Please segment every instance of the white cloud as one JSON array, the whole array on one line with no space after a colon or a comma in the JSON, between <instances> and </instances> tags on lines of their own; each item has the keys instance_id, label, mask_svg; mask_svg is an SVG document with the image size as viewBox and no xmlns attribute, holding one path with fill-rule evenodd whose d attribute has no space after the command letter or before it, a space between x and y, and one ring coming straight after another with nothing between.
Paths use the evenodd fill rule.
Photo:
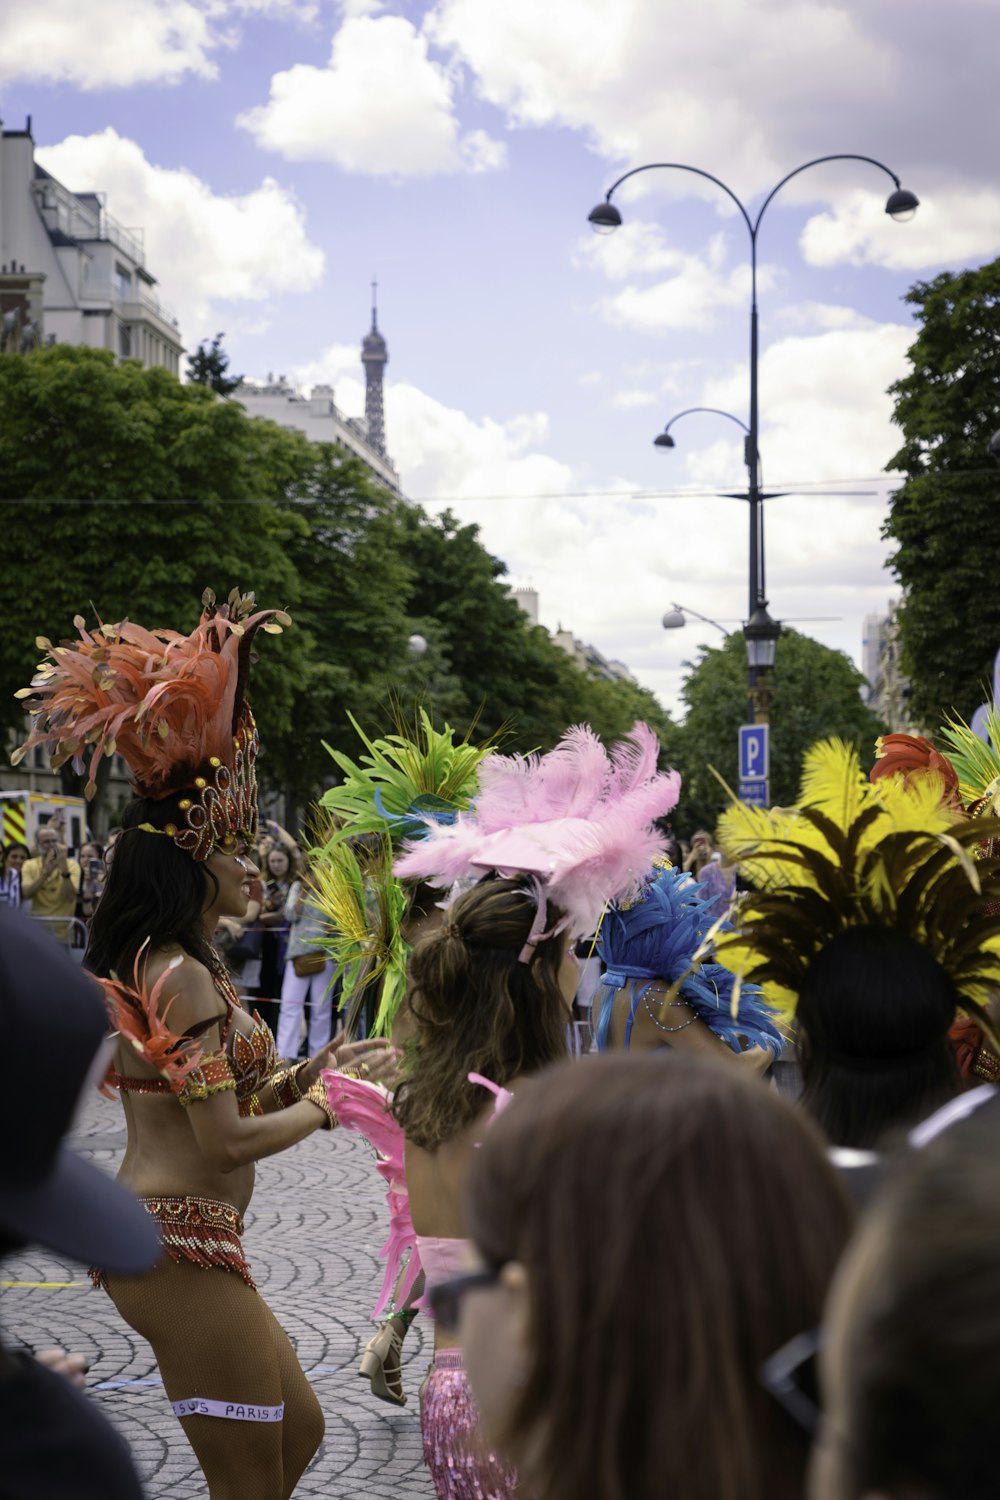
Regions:
<instances>
[{"instance_id":1,"label":"white cloud","mask_svg":"<svg viewBox=\"0 0 1000 1500\"><path fill-rule=\"evenodd\" d=\"M670 329L703 328L711 324L714 311L721 307L744 307L748 305L750 286L750 268L736 267L723 278L695 257L682 257L677 275L648 287L629 286L600 302L601 313L609 323L644 333L657 334Z\"/></svg>"},{"instance_id":2,"label":"white cloud","mask_svg":"<svg viewBox=\"0 0 1000 1500\"><path fill-rule=\"evenodd\" d=\"M35 0L27 5L14 2L0 7L0 82L30 80L73 83L86 90L132 86L152 82L175 83L188 74L210 79L218 75L213 52L239 44L239 19L248 16L309 20L316 15L317 0L100 0L99 7L78 4L78 0Z\"/></svg>"},{"instance_id":3,"label":"white cloud","mask_svg":"<svg viewBox=\"0 0 1000 1500\"><path fill-rule=\"evenodd\" d=\"M576 268L600 270L610 280L622 280L636 275L675 269L683 260L682 253L669 245L661 228L654 223L630 218L627 223L612 233L587 233L578 240L572 252L572 263ZM710 250L714 259L718 259L718 250L714 243Z\"/></svg>"},{"instance_id":4,"label":"white cloud","mask_svg":"<svg viewBox=\"0 0 1000 1500\"><path fill-rule=\"evenodd\" d=\"M661 400L655 393L647 389L629 389L615 393L611 399L611 406L616 409L623 410L629 410L659 405Z\"/></svg>"},{"instance_id":5,"label":"white cloud","mask_svg":"<svg viewBox=\"0 0 1000 1500\"><path fill-rule=\"evenodd\" d=\"M106 190L109 211L119 222L144 228L149 270L158 277L164 300L175 307L188 347L215 330L215 320L226 305L259 302L279 292L307 291L319 284L324 268L323 252L308 239L302 210L294 197L271 177L264 178L259 187L240 195L220 195L188 169L166 169L149 162L138 144L108 128L96 135L69 137L57 145L37 149L38 162L73 191Z\"/></svg>"},{"instance_id":6,"label":"white cloud","mask_svg":"<svg viewBox=\"0 0 1000 1500\"><path fill-rule=\"evenodd\" d=\"M9 4L0 9L0 80L26 79L74 83L87 90L132 85L150 81L175 82L188 73L211 79L218 71L209 54L219 42L211 21L220 7L208 7L193 0L102 0L99 25L92 10L70 0L40 0L32 5Z\"/></svg>"},{"instance_id":7,"label":"white cloud","mask_svg":"<svg viewBox=\"0 0 1000 1500\"><path fill-rule=\"evenodd\" d=\"M884 0L854 5L845 0L587 0L436 0L424 29L471 72L479 96L502 111L511 128L563 127L578 131L608 166L595 165L595 187L606 188L624 166L677 160L721 177L749 204L799 163L851 149L880 158L923 198L948 197L956 190L955 162L961 162L963 184L984 189L970 225L963 190L953 213L950 203L918 250L918 231L880 252L865 229L813 230L816 254L844 253L907 269L995 252L995 48L987 43L996 0L952 0L942 27L940 0L906 0L906 26L899 26L900 6ZM878 216L892 183L869 164L836 162L797 176L784 187L778 204L841 203L855 189ZM671 171L642 174L615 195L620 204L628 193L703 197L724 214L733 209L719 188L695 175Z\"/></svg>"},{"instance_id":8,"label":"white cloud","mask_svg":"<svg viewBox=\"0 0 1000 1500\"><path fill-rule=\"evenodd\" d=\"M836 481L880 475L899 444L891 422L892 402L886 388L906 371L906 351L914 337L911 328L898 324L872 324L866 327L832 330L816 335L787 337L764 346L760 362L761 455L766 478L771 484L802 480ZM742 471L742 439L734 431L734 440L716 444L686 464L686 477L694 482L732 486L734 476ZM747 407L747 370L742 364L723 377L707 381L702 392L702 404L743 414Z\"/></svg>"},{"instance_id":9,"label":"white cloud","mask_svg":"<svg viewBox=\"0 0 1000 1500\"><path fill-rule=\"evenodd\" d=\"M663 632L660 619L674 598L736 630L745 616L748 566L745 506L708 495L642 495L643 484L621 477L590 497L572 467L550 452L547 419L541 412L483 421L436 400L411 384L390 383L386 393L388 443L410 496L439 498L427 507L435 511L450 502L460 519L480 525L484 546L505 560L511 580L530 578L539 592L541 620L551 629L563 625L610 657L621 659L676 712L685 668L701 644L718 644L719 633L694 621L684 630ZM768 479L831 480L878 474L894 447L885 387L902 371L907 329L873 324L785 338L765 348L761 366L764 468ZM767 504L768 581L773 613L834 648L858 655L863 614L884 608L893 584L882 568L887 546L880 538L885 485L878 485L875 498L794 496ZM742 439L717 438L709 417L686 422L661 474L663 486L740 489L743 483ZM302 384L330 382L345 413L361 414L364 397L356 346L338 344L291 373ZM746 370L741 366L698 390L701 401L741 412L746 404Z\"/></svg>"},{"instance_id":10,"label":"white cloud","mask_svg":"<svg viewBox=\"0 0 1000 1500\"><path fill-rule=\"evenodd\" d=\"M938 265L959 264L995 256L1000 250L1000 192L994 188L965 187L927 193L912 221L897 224L884 211L884 206L870 194L855 192L838 199L835 209L810 218L803 230L800 243L805 259L810 265L826 267L846 262L855 265L873 264L904 272Z\"/></svg>"},{"instance_id":11,"label":"white cloud","mask_svg":"<svg viewBox=\"0 0 1000 1500\"><path fill-rule=\"evenodd\" d=\"M847 115L878 79L884 90L892 59L891 47L870 36L846 9L813 0L750 6L743 0L702 0L696 8L683 0L661 0L654 10L646 0L506 0L502 5L473 0L438 0L427 29L473 71L481 97L503 109L514 126L562 125L581 130L601 154L612 159L671 160L679 153L683 160L732 173L747 192L757 191L778 175L790 143L784 138L798 116L800 139L789 147L795 153L803 143L802 119L812 119L818 57L823 59L824 87L834 94L832 108ZM701 191L689 178L682 191Z\"/></svg>"},{"instance_id":12,"label":"white cloud","mask_svg":"<svg viewBox=\"0 0 1000 1500\"><path fill-rule=\"evenodd\" d=\"M334 37L329 62L324 68L302 63L272 76L269 101L239 115L237 123L252 133L258 144L294 160L331 161L349 171L392 176L419 176L464 169L479 173L504 165L507 148L478 129L461 138L455 107L455 76L430 57L426 38L404 16L349 14Z\"/></svg>"},{"instance_id":13,"label":"white cloud","mask_svg":"<svg viewBox=\"0 0 1000 1500\"><path fill-rule=\"evenodd\" d=\"M678 328L703 328L711 324L716 309L748 306L750 289L750 268L748 263L725 269L730 239L724 232L712 235L703 254L693 255L671 246L659 227L646 221L630 219L612 235L586 235L579 239L572 253L572 263L579 269L597 270L613 282L663 271L674 273L665 280L646 285L630 284L598 302L601 313L610 324L652 334ZM774 285L776 271L767 265L758 267L758 286L763 289Z\"/></svg>"}]
</instances>

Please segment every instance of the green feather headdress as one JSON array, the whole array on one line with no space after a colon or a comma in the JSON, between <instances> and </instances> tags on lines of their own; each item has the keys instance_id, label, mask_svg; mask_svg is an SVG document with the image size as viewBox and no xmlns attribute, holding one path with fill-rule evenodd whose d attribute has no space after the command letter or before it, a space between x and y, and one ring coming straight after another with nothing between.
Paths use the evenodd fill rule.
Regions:
<instances>
[{"instance_id":1,"label":"green feather headdress","mask_svg":"<svg viewBox=\"0 0 1000 1500\"><path fill-rule=\"evenodd\" d=\"M993 1034L984 1004L1000 989L1000 916L991 913L991 903L1000 900L1000 859L981 855L981 841L1000 835L1000 819L964 820L941 802L939 782L934 777L884 778L873 784L862 775L855 750L832 739L814 746L806 756L799 802L793 808L764 810L736 801L720 818L719 845L757 889L737 901L732 917L734 931L717 936L714 957L739 977L765 986L775 1002L792 1012L813 958L840 932L862 924L890 927L922 944L953 980L963 1009Z\"/></svg>"},{"instance_id":2,"label":"green feather headdress","mask_svg":"<svg viewBox=\"0 0 1000 1500\"><path fill-rule=\"evenodd\" d=\"M343 783L327 791L319 804L324 827L313 851L314 904L326 917L329 929L324 945L343 981L348 1031L352 1032L369 987L382 984L372 1034L388 1035L405 996L406 962L410 948L400 931L407 912L407 886L393 875L394 847L404 839L419 838L426 830L426 817L451 817L468 806L476 792L478 767L490 748L456 740L453 729L435 730L426 711L420 707L412 736L402 732L370 740L350 713L348 717L366 749L356 760L325 745L344 777Z\"/></svg>"}]
</instances>

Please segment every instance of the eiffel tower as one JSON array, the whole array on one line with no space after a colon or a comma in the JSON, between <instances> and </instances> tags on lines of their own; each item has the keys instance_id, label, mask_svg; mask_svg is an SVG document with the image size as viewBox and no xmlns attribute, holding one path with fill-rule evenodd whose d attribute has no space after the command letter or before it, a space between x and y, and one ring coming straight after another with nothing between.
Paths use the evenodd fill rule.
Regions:
<instances>
[{"instance_id":1,"label":"eiffel tower","mask_svg":"<svg viewBox=\"0 0 1000 1500\"><path fill-rule=\"evenodd\" d=\"M372 323L370 332L364 337L362 344L362 362L364 366L366 379L366 403L365 410L369 443L379 453L385 457L385 428L383 398L383 370L388 361L387 345L377 326L377 281L372 281Z\"/></svg>"}]
</instances>

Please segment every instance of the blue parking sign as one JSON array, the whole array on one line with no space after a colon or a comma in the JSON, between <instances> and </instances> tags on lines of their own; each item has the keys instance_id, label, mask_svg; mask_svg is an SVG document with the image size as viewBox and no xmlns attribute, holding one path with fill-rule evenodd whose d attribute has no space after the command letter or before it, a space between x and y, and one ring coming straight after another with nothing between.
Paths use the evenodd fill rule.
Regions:
<instances>
[{"instance_id":1,"label":"blue parking sign","mask_svg":"<svg viewBox=\"0 0 1000 1500\"><path fill-rule=\"evenodd\" d=\"M770 807L769 786L768 778L758 778L739 781L739 796L741 800L752 805L766 808Z\"/></svg>"},{"instance_id":2,"label":"blue parking sign","mask_svg":"<svg viewBox=\"0 0 1000 1500\"><path fill-rule=\"evenodd\" d=\"M769 774L769 726L765 724L742 725L739 730L739 781L765 780Z\"/></svg>"}]
</instances>

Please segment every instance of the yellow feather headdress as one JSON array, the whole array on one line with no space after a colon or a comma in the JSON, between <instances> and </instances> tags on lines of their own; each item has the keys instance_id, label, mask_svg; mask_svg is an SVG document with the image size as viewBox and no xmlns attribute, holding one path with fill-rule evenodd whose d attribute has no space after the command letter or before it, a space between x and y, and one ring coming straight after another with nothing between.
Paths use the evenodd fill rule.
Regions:
<instances>
[{"instance_id":1,"label":"yellow feather headdress","mask_svg":"<svg viewBox=\"0 0 1000 1500\"><path fill-rule=\"evenodd\" d=\"M720 818L719 845L757 889L739 900L732 915L733 931L716 937L715 958L743 979L767 986L769 998L792 1012L812 960L839 933L853 926L882 926L906 934L925 947L954 981L963 1009L989 1028L983 1005L1000 987L1000 916L990 914L989 905L1000 898L1000 858L971 856L983 839L1000 834L1000 820L965 821L959 811L945 804L937 776L884 778L873 784L862 775L855 750L837 739L817 743L806 755L799 800L793 808L764 810L736 801Z\"/></svg>"}]
</instances>

